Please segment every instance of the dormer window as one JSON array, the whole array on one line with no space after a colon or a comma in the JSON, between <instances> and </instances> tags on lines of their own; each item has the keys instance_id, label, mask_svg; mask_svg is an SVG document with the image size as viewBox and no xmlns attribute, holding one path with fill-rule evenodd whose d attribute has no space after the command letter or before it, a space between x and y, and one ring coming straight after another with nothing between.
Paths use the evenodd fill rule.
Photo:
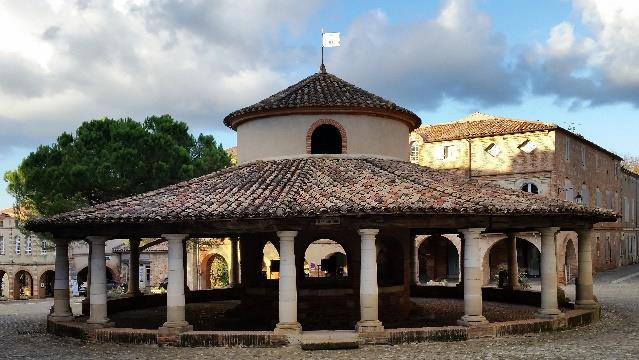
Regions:
<instances>
[{"instance_id":1,"label":"dormer window","mask_svg":"<svg viewBox=\"0 0 639 360\"><path fill-rule=\"evenodd\" d=\"M537 185L533 183L524 183L524 184L521 188L522 191L537 194L539 194L539 190Z\"/></svg>"},{"instance_id":2,"label":"dormer window","mask_svg":"<svg viewBox=\"0 0 639 360\"><path fill-rule=\"evenodd\" d=\"M527 140L525 140L521 145L520 143L519 149L526 153L530 153L535 150L537 146L536 145L533 141Z\"/></svg>"},{"instance_id":3,"label":"dormer window","mask_svg":"<svg viewBox=\"0 0 639 360\"><path fill-rule=\"evenodd\" d=\"M488 147L486 147L485 151L492 156L495 157L499 155L501 151L501 149L499 145L495 143L491 143Z\"/></svg>"}]
</instances>

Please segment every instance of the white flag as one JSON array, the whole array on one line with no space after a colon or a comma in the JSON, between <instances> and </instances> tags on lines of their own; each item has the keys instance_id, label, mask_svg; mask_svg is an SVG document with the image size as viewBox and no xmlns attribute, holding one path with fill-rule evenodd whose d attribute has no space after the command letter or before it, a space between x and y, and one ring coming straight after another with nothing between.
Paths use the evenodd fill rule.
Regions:
<instances>
[{"instance_id":1,"label":"white flag","mask_svg":"<svg viewBox=\"0 0 639 360\"><path fill-rule=\"evenodd\" d=\"M340 46L340 34L341 33L338 32L334 33L323 33L322 36L322 46L325 47L336 47Z\"/></svg>"}]
</instances>

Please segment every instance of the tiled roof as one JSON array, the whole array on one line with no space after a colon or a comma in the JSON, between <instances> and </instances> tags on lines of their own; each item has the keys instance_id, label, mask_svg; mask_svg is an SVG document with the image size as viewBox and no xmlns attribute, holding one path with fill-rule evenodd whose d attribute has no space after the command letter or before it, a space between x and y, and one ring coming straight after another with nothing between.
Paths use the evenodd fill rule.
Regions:
<instances>
[{"instance_id":1,"label":"tiled roof","mask_svg":"<svg viewBox=\"0 0 639 360\"><path fill-rule=\"evenodd\" d=\"M422 126L415 131L422 136L425 142L434 142L478 137L502 135L536 131L553 130L559 128L555 124L533 121L519 120L478 113L474 113L469 116L454 122Z\"/></svg>"},{"instance_id":2,"label":"tiled roof","mask_svg":"<svg viewBox=\"0 0 639 360\"><path fill-rule=\"evenodd\" d=\"M318 72L287 88L255 104L233 112L224 118L225 125L235 129L238 123L248 119L286 112L290 113L298 111L308 113L308 112L329 113L352 112L357 110L374 113L390 114L410 122L413 128L417 128L421 123L420 118L411 111L399 106L392 102L349 83L332 74L324 72Z\"/></svg>"},{"instance_id":3,"label":"tiled roof","mask_svg":"<svg viewBox=\"0 0 639 360\"><path fill-rule=\"evenodd\" d=\"M53 226L71 227L92 224L135 223L164 223L259 218L312 217L316 216L384 214L393 215L428 214L476 214L481 215L522 214L556 215L563 214L603 218L614 220L613 213L598 209L592 209L559 200L508 189L401 161L370 157L337 155L339 156L309 156L276 160L261 160L226 169L161 189L79 210L29 221L26 228L36 231L45 231Z\"/></svg>"}]
</instances>

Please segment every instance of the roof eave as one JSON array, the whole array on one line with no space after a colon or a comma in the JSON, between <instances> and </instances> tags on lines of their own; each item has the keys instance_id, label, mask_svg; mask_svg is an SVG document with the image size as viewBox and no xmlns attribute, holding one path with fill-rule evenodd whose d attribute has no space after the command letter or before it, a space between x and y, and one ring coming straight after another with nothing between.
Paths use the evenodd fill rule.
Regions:
<instances>
[{"instance_id":1,"label":"roof eave","mask_svg":"<svg viewBox=\"0 0 639 360\"><path fill-rule=\"evenodd\" d=\"M224 125L236 131L238 126L246 122L263 118L278 116L295 115L295 114L310 115L340 114L359 115L369 115L401 121L408 126L410 131L417 129L421 124L421 120L417 115L410 113L381 108L340 107L338 106L328 106L324 107L301 107L286 109L278 109L259 111L252 111L244 114L240 114L233 116L229 115L224 120Z\"/></svg>"}]
</instances>

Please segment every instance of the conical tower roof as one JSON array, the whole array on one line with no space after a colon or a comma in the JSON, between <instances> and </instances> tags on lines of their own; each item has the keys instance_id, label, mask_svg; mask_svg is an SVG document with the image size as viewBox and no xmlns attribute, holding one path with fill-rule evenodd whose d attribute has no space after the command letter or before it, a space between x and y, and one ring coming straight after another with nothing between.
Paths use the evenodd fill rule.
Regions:
<instances>
[{"instance_id":1,"label":"conical tower roof","mask_svg":"<svg viewBox=\"0 0 639 360\"><path fill-rule=\"evenodd\" d=\"M415 113L392 102L358 87L334 75L324 71L320 71L281 91L255 104L233 112L224 118L224 124L234 129L243 122L263 117L293 114L334 114L338 113L357 114L365 114L390 118L406 122L411 130L418 128L422 122Z\"/></svg>"}]
</instances>

